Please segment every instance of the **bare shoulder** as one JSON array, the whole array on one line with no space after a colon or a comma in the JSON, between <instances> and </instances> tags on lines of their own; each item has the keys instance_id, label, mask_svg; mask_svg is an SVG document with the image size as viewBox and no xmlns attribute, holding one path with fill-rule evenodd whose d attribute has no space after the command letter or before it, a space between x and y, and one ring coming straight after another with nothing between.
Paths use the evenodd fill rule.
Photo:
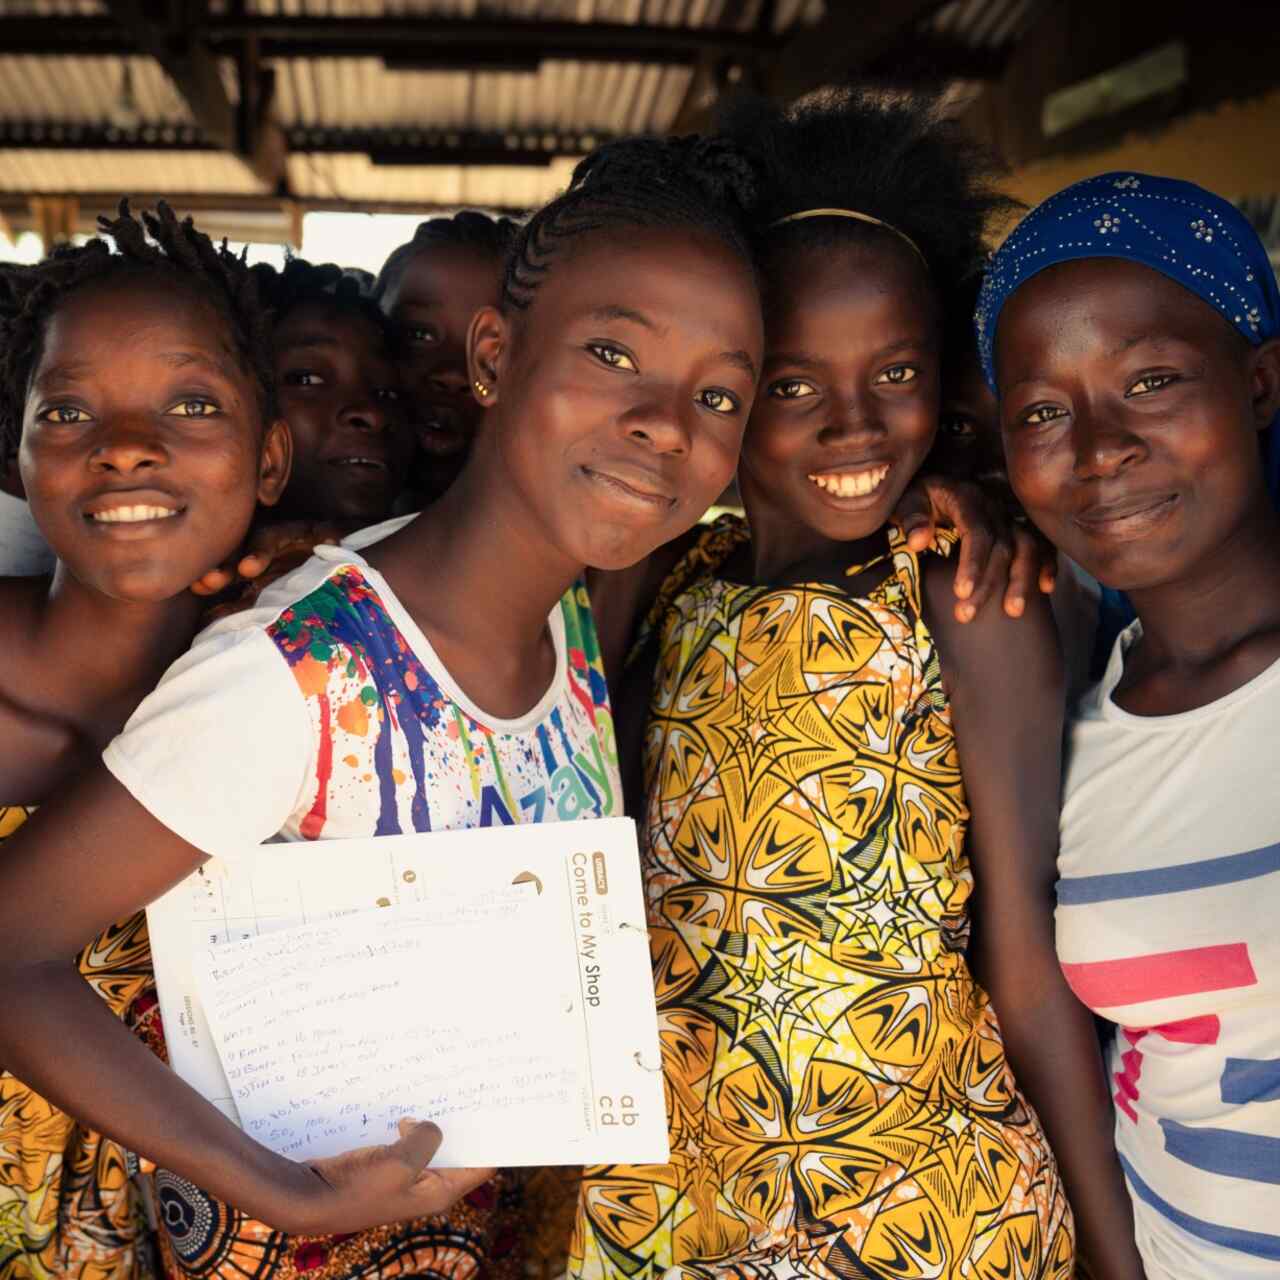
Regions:
<instances>
[{"instance_id":1,"label":"bare shoulder","mask_svg":"<svg viewBox=\"0 0 1280 1280\"><path fill-rule=\"evenodd\" d=\"M1031 690L1037 697L1060 698L1064 679L1061 648L1049 600L1039 593L1031 594L1022 617L1009 618L998 595L988 600L972 620L963 624L955 618L954 580L958 566L955 560L929 554L922 560L922 591L925 620L938 645L948 692L953 697L971 682L980 682L982 695L1000 701L1018 699Z\"/></svg>"}]
</instances>

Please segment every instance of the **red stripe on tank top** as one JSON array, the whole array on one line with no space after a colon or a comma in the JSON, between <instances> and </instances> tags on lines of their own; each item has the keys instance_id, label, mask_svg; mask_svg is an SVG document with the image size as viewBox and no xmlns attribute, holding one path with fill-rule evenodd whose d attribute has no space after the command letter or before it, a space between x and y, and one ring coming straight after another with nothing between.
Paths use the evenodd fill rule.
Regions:
<instances>
[{"instance_id":1,"label":"red stripe on tank top","mask_svg":"<svg viewBox=\"0 0 1280 1280\"><path fill-rule=\"evenodd\" d=\"M1257 978L1249 957L1247 943L1235 943L1095 962L1062 965L1065 976L1078 998L1090 1008L1101 1009L1256 985Z\"/></svg>"}]
</instances>

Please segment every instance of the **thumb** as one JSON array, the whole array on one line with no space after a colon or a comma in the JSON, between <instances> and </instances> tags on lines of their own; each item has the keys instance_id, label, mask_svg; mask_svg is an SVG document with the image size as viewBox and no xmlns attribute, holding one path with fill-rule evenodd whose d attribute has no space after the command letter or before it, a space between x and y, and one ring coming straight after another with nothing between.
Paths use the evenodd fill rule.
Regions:
<instances>
[{"instance_id":1,"label":"thumb","mask_svg":"<svg viewBox=\"0 0 1280 1280\"><path fill-rule=\"evenodd\" d=\"M442 1142L442 1133L438 1126L431 1122L419 1122L406 1118L399 1121L400 1139L389 1148L389 1153L409 1168L417 1176L430 1162Z\"/></svg>"}]
</instances>

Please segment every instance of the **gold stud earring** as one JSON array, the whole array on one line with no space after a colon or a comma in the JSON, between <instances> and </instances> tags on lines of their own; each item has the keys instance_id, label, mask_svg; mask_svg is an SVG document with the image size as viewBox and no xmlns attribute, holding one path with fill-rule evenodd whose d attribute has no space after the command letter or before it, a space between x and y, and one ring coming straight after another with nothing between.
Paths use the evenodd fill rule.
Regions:
<instances>
[{"instance_id":1,"label":"gold stud earring","mask_svg":"<svg viewBox=\"0 0 1280 1280\"><path fill-rule=\"evenodd\" d=\"M476 391L481 398L486 398L490 393L490 388L478 379L472 383Z\"/></svg>"}]
</instances>

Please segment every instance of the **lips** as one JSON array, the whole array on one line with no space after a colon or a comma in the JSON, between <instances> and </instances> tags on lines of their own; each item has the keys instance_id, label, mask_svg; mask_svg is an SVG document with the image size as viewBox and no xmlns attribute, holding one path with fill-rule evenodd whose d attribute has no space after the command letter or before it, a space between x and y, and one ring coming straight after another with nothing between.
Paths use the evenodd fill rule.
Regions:
<instances>
[{"instance_id":1,"label":"lips","mask_svg":"<svg viewBox=\"0 0 1280 1280\"><path fill-rule=\"evenodd\" d=\"M354 454L327 459L327 465L343 468L351 467L368 468L385 473L388 469L386 461L383 459L363 454Z\"/></svg>"},{"instance_id":2,"label":"lips","mask_svg":"<svg viewBox=\"0 0 1280 1280\"><path fill-rule=\"evenodd\" d=\"M591 481L610 492L611 496L654 511L668 511L676 504L676 498L662 478L643 469L624 464L603 463L581 467L582 473Z\"/></svg>"},{"instance_id":3,"label":"lips","mask_svg":"<svg viewBox=\"0 0 1280 1280\"><path fill-rule=\"evenodd\" d=\"M1162 518L1169 513L1177 500L1177 494L1167 492L1134 494L1107 502L1095 503L1081 510L1075 517L1076 523L1091 532L1106 533L1122 532L1135 526L1145 526Z\"/></svg>"},{"instance_id":4,"label":"lips","mask_svg":"<svg viewBox=\"0 0 1280 1280\"><path fill-rule=\"evenodd\" d=\"M457 409L442 405L425 405L420 412L416 428L417 439L424 451L436 455L445 456L457 453L466 447L472 432Z\"/></svg>"},{"instance_id":5,"label":"lips","mask_svg":"<svg viewBox=\"0 0 1280 1280\"><path fill-rule=\"evenodd\" d=\"M840 499L869 497L878 490L889 473L892 464L885 461L853 463L828 468L808 474L809 481L829 496Z\"/></svg>"},{"instance_id":6,"label":"lips","mask_svg":"<svg viewBox=\"0 0 1280 1280\"><path fill-rule=\"evenodd\" d=\"M175 496L158 489L109 491L93 496L81 505L83 518L94 526L151 526L183 515L187 506Z\"/></svg>"}]
</instances>

